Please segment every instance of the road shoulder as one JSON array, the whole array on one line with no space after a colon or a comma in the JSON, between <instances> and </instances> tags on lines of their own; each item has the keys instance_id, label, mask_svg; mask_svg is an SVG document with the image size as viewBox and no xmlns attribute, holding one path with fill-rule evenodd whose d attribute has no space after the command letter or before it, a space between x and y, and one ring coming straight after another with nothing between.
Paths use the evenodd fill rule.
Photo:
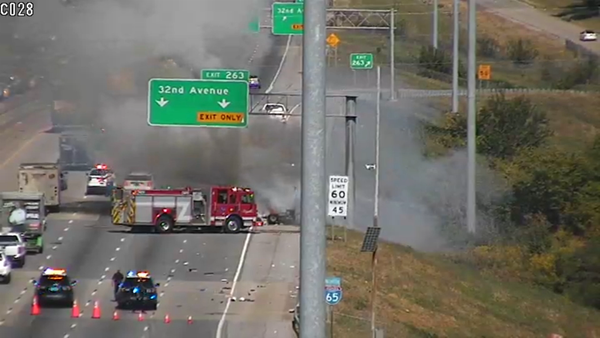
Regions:
<instances>
[{"instance_id":1,"label":"road shoulder","mask_svg":"<svg viewBox=\"0 0 600 338\"><path fill-rule=\"evenodd\" d=\"M226 336L232 338L236 337L289 338L295 337L291 325L292 315L289 310L295 307L297 300L297 290L299 274L299 226L264 226L259 233L252 236L243 270L234 292L230 310L227 315Z\"/></svg>"}]
</instances>

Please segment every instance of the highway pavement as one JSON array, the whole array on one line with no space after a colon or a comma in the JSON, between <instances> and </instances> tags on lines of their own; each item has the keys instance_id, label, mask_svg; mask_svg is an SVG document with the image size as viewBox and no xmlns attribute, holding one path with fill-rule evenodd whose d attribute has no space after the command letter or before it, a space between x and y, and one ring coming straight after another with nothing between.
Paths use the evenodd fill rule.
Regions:
<instances>
[{"instance_id":1,"label":"highway pavement","mask_svg":"<svg viewBox=\"0 0 600 338\"><path fill-rule=\"evenodd\" d=\"M584 47L597 54L600 54L600 45L597 41L587 42L583 42L579 41L579 33L585 29L575 24L550 15L527 4L525 2L513 0L504 1L488 0L482 0L477 4L480 9L488 11L506 19L528 27L535 31L538 31L547 34L553 35L558 38L571 40L575 44Z\"/></svg>"},{"instance_id":2,"label":"highway pavement","mask_svg":"<svg viewBox=\"0 0 600 338\"><path fill-rule=\"evenodd\" d=\"M245 235L205 234L176 234L169 236L149 234L132 234L112 225L108 217L95 207L85 207L90 203L97 206L103 197L92 197L84 198L85 180L83 173L71 172L69 176L69 188L64 195L67 206L61 213L49 215L44 254L29 256L24 269L15 269L12 284L0 286L0 336L5 337L98 337L129 337L135 334L146 337L163 337L169 335L186 336L197 335L213 337L225 305L225 296L238 266L241 251L245 239ZM112 289L110 278L116 269L124 271L132 269L149 270L160 284L160 309L144 314L143 322L138 321L138 314L122 311L118 322L111 319L116 306L112 299ZM30 316L30 310L33 290L30 280L38 277L42 266L66 267L71 276L77 280L76 297L83 312L80 318L71 318L71 309L42 308L40 316ZM27 161L52 161L57 154L57 135L39 133L29 142L25 142L17 155L11 157L1 166L2 190L11 190L16 187L10 178L16 178L16 168L19 163ZM92 308L97 300L102 313L102 319L91 319ZM168 324L164 323L164 317L168 314L171 320ZM193 322L187 323L190 316Z\"/></svg>"}]
</instances>

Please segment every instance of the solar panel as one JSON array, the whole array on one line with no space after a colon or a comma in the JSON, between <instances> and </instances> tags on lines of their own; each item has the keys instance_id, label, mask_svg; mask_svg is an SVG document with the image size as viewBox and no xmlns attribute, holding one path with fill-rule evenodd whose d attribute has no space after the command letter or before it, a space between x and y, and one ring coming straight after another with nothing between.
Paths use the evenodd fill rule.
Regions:
<instances>
[{"instance_id":1,"label":"solar panel","mask_svg":"<svg viewBox=\"0 0 600 338\"><path fill-rule=\"evenodd\" d=\"M380 236L381 228L379 227L368 227L364 237L362 245L361 252L375 252L377 248L379 234Z\"/></svg>"}]
</instances>

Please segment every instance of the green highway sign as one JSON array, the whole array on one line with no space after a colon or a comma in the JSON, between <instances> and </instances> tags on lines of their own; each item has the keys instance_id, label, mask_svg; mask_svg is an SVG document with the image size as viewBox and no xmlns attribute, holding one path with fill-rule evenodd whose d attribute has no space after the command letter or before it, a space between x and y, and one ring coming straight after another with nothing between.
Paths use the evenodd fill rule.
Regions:
<instances>
[{"instance_id":1,"label":"green highway sign","mask_svg":"<svg viewBox=\"0 0 600 338\"><path fill-rule=\"evenodd\" d=\"M356 70L361 70L372 69L374 65L374 57L372 53L352 53L350 56L350 65L351 69Z\"/></svg>"},{"instance_id":2,"label":"green highway sign","mask_svg":"<svg viewBox=\"0 0 600 338\"><path fill-rule=\"evenodd\" d=\"M248 70L232 69L205 69L201 71L201 78L205 80L238 80L249 81L250 74Z\"/></svg>"},{"instance_id":3,"label":"green highway sign","mask_svg":"<svg viewBox=\"0 0 600 338\"><path fill-rule=\"evenodd\" d=\"M297 3L304 3L304 0L298 0L294 1Z\"/></svg>"},{"instance_id":4,"label":"green highway sign","mask_svg":"<svg viewBox=\"0 0 600 338\"><path fill-rule=\"evenodd\" d=\"M148 81L148 124L152 126L199 127L243 128L248 126L249 94L248 82L240 80L168 79L153 78Z\"/></svg>"},{"instance_id":5,"label":"green highway sign","mask_svg":"<svg viewBox=\"0 0 600 338\"><path fill-rule=\"evenodd\" d=\"M254 17L253 18L249 23L248 28L250 32L256 33L260 32L260 20L258 16Z\"/></svg>"},{"instance_id":6,"label":"green highway sign","mask_svg":"<svg viewBox=\"0 0 600 338\"><path fill-rule=\"evenodd\" d=\"M280 3L276 2L272 4L272 35L303 35L304 10L304 2L290 3Z\"/></svg>"}]
</instances>

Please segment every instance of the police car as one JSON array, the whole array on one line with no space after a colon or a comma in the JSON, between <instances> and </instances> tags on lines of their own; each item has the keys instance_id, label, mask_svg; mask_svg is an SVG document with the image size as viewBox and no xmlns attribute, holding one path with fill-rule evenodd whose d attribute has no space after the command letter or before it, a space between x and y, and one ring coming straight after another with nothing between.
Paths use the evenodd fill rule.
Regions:
<instances>
[{"instance_id":1,"label":"police car","mask_svg":"<svg viewBox=\"0 0 600 338\"><path fill-rule=\"evenodd\" d=\"M9 284L11 280L12 265L10 261L8 259L3 252L0 252L0 281L4 284Z\"/></svg>"},{"instance_id":2,"label":"police car","mask_svg":"<svg viewBox=\"0 0 600 338\"><path fill-rule=\"evenodd\" d=\"M88 174L87 172L88 180L86 190L86 195L99 195L108 196L112 187L114 183L114 173L110 170L106 164L97 164Z\"/></svg>"},{"instance_id":3,"label":"police car","mask_svg":"<svg viewBox=\"0 0 600 338\"><path fill-rule=\"evenodd\" d=\"M130 308L134 310L139 309L146 309L157 310L158 298L157 287L161 285L154 282L149 272L147 271L129 271L123 281L119 286L117 292L116 297L117 306L122 309L126 308Z\"/></svg>"},{"instance_id":4,"label":"police car","mask_svg":"<svg viewBox=\"0 0 600 338\"><path fill-rule=\"evenodd\" d=\"M66 268L53 268L49 267L44 269L40 277L37 281L31 281L35 286L35 295L37 296L40 306L52 304L66 306L71 306L74 300L74 292L73 287L77 284L77 280L71 280L67 274Z\"/></svg>"}]
</instances>

